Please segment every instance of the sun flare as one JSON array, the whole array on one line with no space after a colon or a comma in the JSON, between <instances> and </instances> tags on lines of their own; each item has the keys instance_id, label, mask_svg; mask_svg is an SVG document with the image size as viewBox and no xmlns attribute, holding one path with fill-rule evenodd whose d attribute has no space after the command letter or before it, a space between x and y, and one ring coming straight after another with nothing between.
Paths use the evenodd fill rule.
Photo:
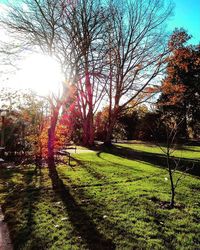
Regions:
<instances>
[{"instance_id":1,"label":"sun flare","mask_svg":"<svg viewBox=\"0 0 200 250\"><path fill-rule=\"evenodd\" d=\"M19 70L13 80L13 84L18 88L23 89L30 89L42 95L47 95L52 92L56 94L60 91L63 78L59 64L52 58L49 56L44 55L40 54L33 54L24 60L21 65L21 70Z\"/></svg>"}]
</instances>

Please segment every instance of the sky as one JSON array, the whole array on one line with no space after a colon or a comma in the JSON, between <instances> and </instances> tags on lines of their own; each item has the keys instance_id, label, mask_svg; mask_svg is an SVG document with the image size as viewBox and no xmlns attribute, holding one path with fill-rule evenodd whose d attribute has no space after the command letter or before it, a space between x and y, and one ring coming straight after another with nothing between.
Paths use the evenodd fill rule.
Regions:
<instances>
[{"instance_id":1,"label":"sky","mask_svg":"<svg viewBox=\"0 0 200 250\"><path fill-rule=\"evenodd\" d=\"M180 28L182 27L186 29L191 36L192 34L193 38L189 41L194 44L198 44L200 41L200 0L173 0L173 1L175 5L174 12L174 16L172 16L168 22L168 26L169 30L170 31L174 30L175 27ZM9 0L0 0L0 3L4 3L8 1ZM19 1L21 0L17 0L15 1Z\"/></svg>"},{"instance_id":2,"label":"sky","mask_svg":"<svg viewBox=\"0 0 200 250\"><path fill-rule=\"evenodd\" d=\"M41 92L45 94L49 93L50 89L47 89L45 85L41 86L41 80L48 82L48 86L54 86L55 81L59 82L62 77L60 73L58 68L53 61L46 58L42 55L37 56L33 55L33 57L28 60L24 61L24 65L26 64L30 66L26 66L14 76L7 77L4 79L0 76L0 85L4 85L9 87L17 86L26 87L28 81L31 87L34 86L34 90ZM200 43L200 0L171 0L175 3L174 14L169 19L167 23L167 29L169 34L176 28L183 28L187 31L189 35L192 35L192 39L190 39L189 44L196 44ZM1 14L1 9L8 0L0 0L0 16ZM4 31L3 33L0 28L0 40L3 40L4 36ZM19 0L11 0L14 1L21 1ZM55 68L57 69L55 74ZM43 78L41 75L43 72ZM171 1L169 0L163 0L166 1ZM48 78L46 77L48 74ZM0 70L1 73L1 67Z\"/></svg>"},{"instance_id":3,"label":"sky","mask_svg":"<svg viewBox=\"0 0 200 250\"><path fill-rule=\"evenodd\" d=\"M174 14L170 19L168 23L168 26L169 30L174 30L174 28L178 27L178 28L182 27L187 30L190 35L192 35L192 38L189 43L196 44L200 43L200 0L174 0L175 7L174 10Z\"/></svg>"}]
</instances>

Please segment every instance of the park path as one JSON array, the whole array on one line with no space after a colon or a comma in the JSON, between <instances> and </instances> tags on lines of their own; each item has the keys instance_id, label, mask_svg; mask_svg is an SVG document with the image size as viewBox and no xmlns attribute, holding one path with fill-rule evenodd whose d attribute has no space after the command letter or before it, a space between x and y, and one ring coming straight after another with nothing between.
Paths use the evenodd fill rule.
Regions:
<instances>
[{"instance_id":1,"label":"park path","mask_svg":"<svg viewBox=\"0 0 200 250\"><path fill-rule=\"evenodd\" d=\"M82 153L93 153L97 151L86 149L76 149L76 153L79 153L77 154ZM70 153L75 153L75 150L73 149L67 149L66 151Z\"/></svg>"},{"instance_id":2,"label":"park path","mask_svg":"<svg viewBox=\"0 0 200 250\"><path fill-rule=\"evenodd\" d=\"M12 244L10 238L9 231L7 225L4 221L4 216L1 208L1 204L0 207L0 250L13 250Z\"/></svg>"}]
</instances>

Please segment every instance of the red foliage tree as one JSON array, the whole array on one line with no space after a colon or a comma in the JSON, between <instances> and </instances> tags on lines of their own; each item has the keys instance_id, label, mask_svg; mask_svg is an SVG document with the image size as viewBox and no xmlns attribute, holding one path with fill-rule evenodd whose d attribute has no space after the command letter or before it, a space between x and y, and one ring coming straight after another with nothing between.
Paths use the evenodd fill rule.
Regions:
<instances>
[{"instance_id":1,"label":"red foliage tree","mask_svg":"<svg viewBox=\"0 0 200 250\"><path fill-rule=\"evenodd\" d=\"M174 31L169 42L169 47L171 51L171 55L167 59L168 64L167 69L167 75L162 84L161 89L162 94L157 104L170 113L178 120L183 119L184 121L182 125L183 134L187 137L196 137L199 132L200 102L200 46L194 46L185 44L191 38L183 29Z\"/></svg>"}]
</instances>

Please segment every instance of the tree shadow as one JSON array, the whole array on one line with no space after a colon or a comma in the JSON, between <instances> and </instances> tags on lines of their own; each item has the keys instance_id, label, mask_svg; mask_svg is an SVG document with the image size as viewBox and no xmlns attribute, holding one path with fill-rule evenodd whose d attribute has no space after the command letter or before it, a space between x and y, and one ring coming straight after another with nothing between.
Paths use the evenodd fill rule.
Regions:
<instances>
[{"instance_id":1,"label":"tree shadow","mask_svg":"<svg viewBox=\"0 0 200 250\"><path fill-rule=\"evenodd\" d=\"M76 195L82 198L85 205L90 209L91 213L96 212L96 217L101 217L102 218L104 214L107 214L109 210L107 208L105 203L95 202L87 193L87 191L85 192L84 188L91 187L98 187L100 188L110 184L111 189L115 190L117 189L119 193L121 192L119 187L114 187L115 184L122 184L122 182L115 182L103 183L87 185L73 185L73 184L70 178L63 174L61 177L67 181L70 185L70 189L73 188L76 190ZM141 238L140 232L137 235L137 231L132 232L129 227L127 228L119 222L109 218L111 217L107 215L103 220L108 230L112 231L113 238L121 236L126 243L130 242L129 249L146 249L146 245L145 238ZM149 208L150 207L146 206L142 208L151 216L152 220L156 223L155 227L162 226L163 216L160 219L159 214L152 212L158 207L155 207L153 211L151 210L152 214L150 213ZM134 211L138 212L137 207L141 206L136 204L135 205L136 199L139 204L140 200L139 196L138 198L133 200L129 199L125 201L129 204L130 211ZM79 165L85 169L88 170L87 166L88 162L77 160L78 165ZM159 237L163 239L169 246L170 240L168 244L168 242L164 232L159 233ZM98 170L94 175L93 171L89 170L89 174L98 180ZM137 219L145 223L150 221L144 217L142 218ZM138 180L141 179L151 178L152 176L138 178ZM151 198L151 197L147 196L147 200ZM148 201L152 205L152 201ZM128 249L126 247L120 249ZM112 201L115 203L117 200ZM134 228L134 221L133 226ZM100 248L103 249L105 248Z\"/></svg>"},{"instance_id":2,"label":"tree shadow","mask_svg":"<svg viewBox=\"0 0 200 250\"><path fill-rule=\"evenodd\" d=\"M194 152L200 152L200 149L195 149L189 148L185 145L177 145L176 149L179 150L187 151ZM191 146L190 144L189 146Z\"/></svg>"},{"instance_id":3,"label":"tree shadow","mask_svg":"<svg viewBox=\"0 0 200 250\"><path fill-rule=\"evenodd\" d=\"M148 152L140 151L128 148L128 147L116 145L112 145L111 147L105 147L103 151L101 152L105 152L118 156L128 159L133 160L144 162L154 165L157 167L167 168L166 158L165 155L156 153L152 153ZM175 169L175 161L173 160L179 161L179 168L176 170L182 171L186 171L191 174L199 177L200 175L200 160L193 160L184 158L172 157L171 156L170 162L171 166Z\"/></svg>"},{"instance_id":4,"label":"tree shadow","mask_svg":"<svg viewBox=\"0 0 200 250\"><path fill-rule=\"evenodd\" d=\"M127 180L121 181L108 181L108 180L106 177L108 176L104 175L98 171L97 171L89 166L84 162L74 158L72 159L77 162L79 166L83 167L91 176L98 180L104 179L104 181L100 183L86 184L81 185L77 185L71 184L71 187L74 188L79 188L96 187L102 187L112 185L110 186L115 185L135 182L141 180L151 178L158 175L157 173L152 175L152 174L147 176L135 177L133 179L128 178ZM98 154L100 158L106 160L100 156L100 153ZM121 164L117 164L121 167L123 166ZM139 170L133 170L136 171L141 171ZM111 163L114 163L110 161L108 161ZM70 182L70 179L67 180ZM66 180L66 177L65 178Z\"/></svg>"},{"instance_id":5,"label":"tree shadow","mask_svg":"<svg viewBox=\"0 0 200 250\"><path fill-rule=\"evenodd\" d=\"M101 154L104 152L108 152L106 149L105 151L101 151L97 152L97 154L96 155L101 159L105 161L115 165L116 166L122 167L122 164L117 163L104 158L103 156L102 158ZM129 170L129 169L133 171L132 166L131 166L124 164L123 163L123 168L125 168ZM135 169L133 170L135 171L139 172L143 172L143 170Z\"/></svg>"},{"instance_id":6,"label":"tree shadow","mask_svg":"<svg viewBox=\"0 0 200 250\"><path fill-rule=\"evenodd\" d=\"M56 195L58 195L62 201L64 205L68 215L69 215L70 221L83 240L85 240L86 243L89 249L100 249L104 250L108 249L110 250L115 249L115 245L112 241L111 239L106 239L104 235L103 235L97 230L96 226L92 221L90 217L78 203L75 199L70 192L70 189L64 184L62 180L59 176L54 163L51 162L51 164L49 164L49 175L51 179L53 189Z\"/></svg>"},{"instance_id":7,"label":"tree shadow","mask_svg":"<svg viewBox=\"0 0 200 250\"><path fill-rule=\"evenodd\" d=\"M72 156L73 161L74 161L79 165L83 167L85 169L86 169L89 174L98 180L99 180L106 177L105 175L96 171L87 164L86 163L86 162L79 160L73 157Z\"/></svg>"},{"instance_id":8,"label":"tree shadow","mask_svg":"<svg viewBox=\"0 0 200 250\"><path fill-rule=\"evenodd\" d=\"M108 185L115 190L117 189L120 193L120 189L116 188L115 184L122 184L122 182L113 182L103 183L84 185L77 185L73 184L72 180L64 174L61 174L62 179L68 182L70 190L75 190L75 196L80 199L81 205L86 207L91 213L91 214L95 215L95 219L99 225L103 223L103 226L109 234L111 234L114 239L119 237L123 238L124 242L130 242L130 249L137 249L140 244L140 240L138 240L138 235L133 233L126 228L120 223L116 220L113 220L112 216L106 215L104 214L111 214L114 208L108 208L111 203L116 204L116 199L111 199L108 206L104 199L100 203L99 200L95 201L92 196L87 194L87 187L93 187L91 188L97 187L97 189L102 190L103 187ZM111 244L113 248L108 247L106 248L103 246L99 246L99 243L94 241L93 245L89 245L89 249L113 249L115 249L115 245ZM87 163L78 160L78 164L85 169ZM90 173L94 178L98 179L97 175ZM104 194L104 198L106 199L107 194ZM129 182L131 181L126 181ZM127 248L122 248L125 249Z\"/></svg>"},{"instance_id":9,"label":"tree shadow","mask_svg":"<svg viewBox=\"0 0 200 250\"><path fill-rule=\"evenodd\" d=\"M14 249L23 249L27 243L27 242L31 242L31 249L38 249L38 245L42 249L46 249L47 240L38 236L39 235L33 235L33 228L35 224L34 219L34 215L35 205L40 197L40 188L35 187L36 181L41 185L41 172L37 165L35 169L27 170L22 167L18 167L10 169L4 169L4 175L0 177L6 180L7 185L10 189L4 203L2 207L5 215L5 221L7 222L10 234ZM22 184L16 185L16 183L12 181L12 176L16 175L21 174L23 179L22 180L23 186ZM17 205L13 207L13 203ZM21 225L19 228L19 224Z\"/></svg>"}]
</instances>

